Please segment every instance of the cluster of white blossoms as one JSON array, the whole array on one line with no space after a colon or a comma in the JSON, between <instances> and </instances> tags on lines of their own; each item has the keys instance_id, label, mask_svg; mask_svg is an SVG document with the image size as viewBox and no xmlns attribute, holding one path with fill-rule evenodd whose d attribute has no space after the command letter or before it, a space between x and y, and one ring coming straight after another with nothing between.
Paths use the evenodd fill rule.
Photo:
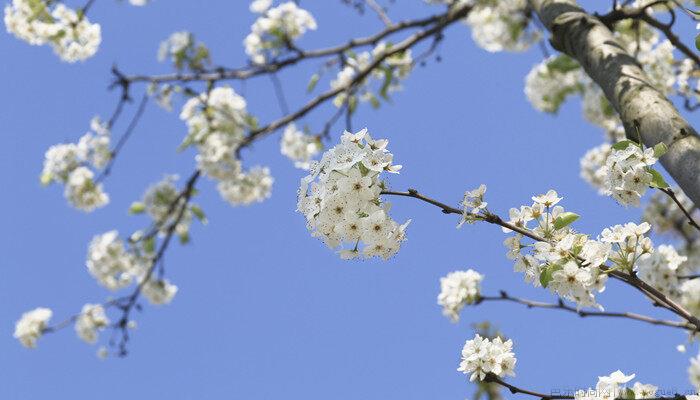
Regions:
<instances>
[{"instance_id":1,"label":"cluster of white blossoms","mask_svg":"<svg viewBox=\"0 0 700 400\"><path fill-rule=\"evenodd\" d=\"M491 374L501 377L508 375L515 376L514 369L517 360L512 350L513 344L512 340L503 341L499 336L491 340L482 337L477 333L473 339L467 341L462 349L461 360L458 370L466 374L471 373L470 381L483 381L487 374Z\"/></svg>"},{"instance_id":2,"label":"cluster of white blossoms","mask_svg":"<svg viewBox=\"0 0 700 400\"><path fill-rule=\"evenodd\" d=\"M655 398L658 387L648 384L643 384L636 381L632 387L627 387L626 384L635 378L635 374L627 375L618 370L607 376L598 377L598 381L595 388L590 388L587 390L579 390L574 395L575 400L600 400L629 399L644 399Z\"/></svg>"},{"instance_id":3,"label":"cluster of white blossoms","mask_svg":"<svg viewBox=\"0 0 700 400\"><path fill-rule=\"evenodd\" d=\"M87 166L91 166L97 170L104 168L112 156L109 148L110 140L110 133L106 124L101 122L96 116L91 122L91 131L82 136L78 143L58 144L50 147L46 152L41 179L42 184L47 185L54 182L65 184L64 196L72 206L88 213L109 203L109 197L102 189L102 185L94 182L94 172Z\"/></svg>"},{"instance_id":4,"label":"cluster of white blossoms","mask_svg":"<svg viewBox=\"0 0 700 400\"><path fill-rule=\"evenodd\" d=\"M243 171L237 155L237 151L245 139L245 130L255 124L246 111L246 101L228 86L215 88L190 99L183 106L180 117L188 125L188 134L182 146L196 145L198 150L196 158L198 168L207 176L218 181L217 189L222 197L233 205L248 204L262 201L270 196L273 180L267 168L254 167L248 171Z\"/></svg>"},{"instance_id":5,"label":"cluster of white blossoms","mask_svg":"<svg viewBox=\"0 0 700 400\"><path fill-rule=\"evenodd\" d=\"M192 70L201 70L210 60L210 56L208 48L202 42L196 42L194 35L186 31L179 31L171 34L165 41L161 42L158 52L158 60L162 62L169 59L178 70L182 69L186 67Z\"/></svg>"},{"instance_id":6,"label":"cluster of white blossoms","mask_svg":"<svg viewBox=\"0 0 700 400\"><path fill-rule=\"evenodd\" d=\"M314 30L318 27L315 20L309 12L299 7L292 1L285 2L275 7L270 8L272 1L254 1L251 5L251 11L261 14L251 27L251 32L244 40L245 50L253 63L262 64L279 55L284 50L292 46L292 42L300 37L308 30Z\"/></svg>"},{"instance_id":7,"label":"cluster of white blossoms","mask_svg":"<svg viewBox=\"0 0 700 400\"><path fill-rule=\"evenodd\" d=\"M472 28L472 37L476 44L489 52L510 51L525 51L541 37L536 31L528 29L530 19L527 13L527 0L474 0L472 9L466 19L466 24Z\"/></svg>"},{"instance_id":8,"label":"cluster of white blossoms","mask_svg":"<svg viewBox=\"0 0 700 400\"><path fill-rule=\"evenodd\" d=\"M531 71L527 74L525 81L525 93L528 99L534 108L540 111L550 113L555 113L559 108L568 95L582 90L581 81L581 70L579 65L576 61L565 55L560 55L556 56L551 56L533 67Z\"/></svg>"},{"instance_id":9,"label":"cluster of white blossoms","mask_svg":"<svg viewBox=\"0 0 700 400\"><path fill-rule=\"evenodd\" d=\"M156 277L149 273L154 255L153 250L142 246L134 245L143 241L139 238L135 244L133 238L131 242L134 246L128 247L119 237L117 231L111 231L94 237L89 246L86 264L89 272L100 284L110 290L115 291L128 286L135 282L142 286L141 293L153 304L168 304L177 292L177 287L165 279Z\"/></svg>"},{"instance_id":10,"label":"cluster of white blossoms","mask_svg":"<svg viewBox=\"0 0 700 400\"><path fill-rule=\"evenodd\" d=\"M687 260L687 257L679 255L673 246L669 245L659 245L650 256L640 259L637 265L638 273L640 278L653 287L668 296L677 298L679 281L678 274L679 267Z\"/></svg>"},{"instance_id":11,"label":"cluster of white blossoms","mask_svg":"<svg viewBox=\"0 0 700 400\"><path fill-rule=\"evenodd\" d=\"M605 164L597 173L603 176L605 194L610 195L621 204L626 206L630 205L639 206L641 198L653 182L655 178L654 172L651 166L655 164L658 157L665 151L654 148L644 148L631 141L623 141L613 145Z\"/></svg>"},{"instance_id":12,"label":"cluster of white blossoms","mask_svg":"<svg viewBox=\"0 0 700 400\"><path fill-rule=\"evenodd\" d=\"M517 233L503 242L509 250L508 258L515 260L515 271L524 273L525 281L537 287L541 286L546 287L561 297L576 303L578 308L585 307L601 307L596 303L594 293L604 291L607 275L599 268L606 262L611 248L611 244L590 239L587 235L576 233L568 226L579 217L576 214L564 211L563 207L557 205L562 199L553 189L545 194L533 197L533 205L509 209L510 225L532 232L546 241L537 241L532 245L523 245L524 235ZM521 254L524 249L531 249L531 254ZM512 232L504 227L503 232ZM530 223L535 225L532 229Z\"/></svg>"},{"instance_id":13,"label":"cluster of white blossoms","mask_svg":"<svg viewBox=\"0 0 700 400\"><path fill-rule=\"evenodd\" d=\"M650 225L645 222L638 224L629 222L623 225L617 225L604 229L601 233L600 241L609 245L607 258L618 267L623 270L630 271L651 255L655 251L651 239L645 236L650 229Z\"/></svg>"},{"instance_id":14,"label":"cluster of white blossoms","mask_svg":"<svg viewBox=\"0 0 700 400\"><path fill-rule=\"evenodd\" d=\"M459 321L459 313L464 306L471 304L478 300L481 292L481 282L485 276L475 271L471 269L465 271L455 271L448 274L444 277L440 278L440 292L437 299L438 305L443 306L443 314L454 322Z\"/></svg>"},{"instance_id":15,"label":"cluster of white blossoms","mask_svg":"<svg viewBox=\"0 0 700 400\"><path fill-rule=\"evenodd\" d=\"M35 348L37 340L41 337L48 325L49 320L52 316L52 311L49 309L40 307L25 313L21 317L15 324L14 338L18 339L22 345L28 348Z\"/></svg>"},{"instance_id":16,"label":"cluster of white blossoms","mask_svg":"<svg viewBox=\"0 0 700 400\"><path fill-rule=\"evenodd\" d=\"M308 170L314 157L319 154L323 147L319 136L309 135L298 129L294 123L290 123L285 129L283 133L280 145L281 153L293 161L295 166L302 169Z\"/></svg>"},{"instance_id":17,"label":"cluster of white blossoms","mask_svg":"<svg viewBox=\"0 0 700 400\"><path fill-rule=\"evenodd\" d=\"M76 319L75 328L77 335L84 341L89 344L93 344L98 340L99 331L109 326L110 322L107 316L106 317L104 306L97 304L85 304L83 307L81 312Z\"/></svg>"},{"instance_id":18,"label":"cluster of white blossoms","mask_svg":"<svg viewBox=\"0 0 700 400\"><path fill-rule=\"evenodd\" d=\"M129 285L133 280L137 274L137 257L129 251L126 245L119 237L118 232L113 230L94 237L89 245L88 253L86 263L89 272L101 285L110 290L114 291Z\"/></svg>"},{"instance_id":19,"label":"cluster of white blossoms","mask_svg":"<svg viewBox=\"0 0 700 400\"><path fill-rule=\"evenodd\" d=\"M401 81L407 78L413 67L413 61L411 49L396 51L391 44L381 41L372 50L358 53L350 52L346 54L345 62L335 78L329 83L333 90L344 89L334 98L333 103L336 107L340 107L347 103L352 108L358 99L363 102L369 102L375 109L380 106L379 98L388 99L390 93L401 90ZM375 63L378 58L383 60L369 72L368 69ZM377 82L377 88L372 87L373 82ZM364 76L356 82L359 76Z\"/></svg>"},{"instance_id":20,"label":"cluster of white blossoms","mask_svg":"<svg viewBox=\"0 0 700 400\"><path fill-rule=\"evenodd\" d=\"M381 201L379 195L386 185L378 178L383 171L397 173L401 166L392 164L393 156L387 149L388 140L374 140L364 128L356 134L345 132L341 138L341 143L325 152L320 161L312 164L309 175L301 179L297 210L306 217L307 227L314 237L321 238L328 247L335 249L344 244L349 244L339 251L341 258L350 259L363 255L368 258L378 256L387 259L396 254L405 238L405 230L410 221L400 225L389 216L390 204Z\"/></svg>"},{"instance_id":21,"label":"cluster of white blossoms","mask_svg":"<svg viewBox=\"0 0 700 400\"><path fill-rule=\"evenodd\" d=\"M90 23L85 15L67 7L61 3L53 3L53 10L49 8L52 4L43 0L13 0L11 4L6 6L4 12L4 21L8 32L32 45L39 45L50 44L56 54L64 61L71 62L82 61L94 55L98 49L101 39L101 29L99 24Z\"/></svg>"}]
</instances>

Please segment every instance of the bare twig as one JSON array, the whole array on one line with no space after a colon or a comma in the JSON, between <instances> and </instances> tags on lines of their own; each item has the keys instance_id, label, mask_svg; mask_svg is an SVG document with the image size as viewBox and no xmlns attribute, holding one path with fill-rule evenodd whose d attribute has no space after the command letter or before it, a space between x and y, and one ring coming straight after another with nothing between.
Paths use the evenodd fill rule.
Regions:
<instances>
[{"instance_id":1,"label":"bare twig","mask_svg":"<svg viewBox=\"0 0 700 400\"><path fill-rule=\"evenodd\" d=\"M688 224L692 226L700 231L700 224L697 223L688 210L684 207L671 188L659 188L659 190L668 195L677 205L682 212L688 219Z\"/></svg>"},{"instance_id":2,"label":"bare twig","mask_svg":"<svg viewBox=\"0 0 700 400\"><path fill-rule=\"evenodd\" d=\"M616 312L594 311L579 310L566 304L560 298L557 303L549 303L530 300L512 296L505 291L501 291L499 296L480 296L475 303L475 305L490 301L506 301L521 304L529 308L535 308L554 309L566 311L579 315L581 317L608 317L629 319L644 322L655 325L665 326L690 330L694 330L693 326L684 322L658 319L639 314L627 312Z\"/></svg>"}]
</instances>

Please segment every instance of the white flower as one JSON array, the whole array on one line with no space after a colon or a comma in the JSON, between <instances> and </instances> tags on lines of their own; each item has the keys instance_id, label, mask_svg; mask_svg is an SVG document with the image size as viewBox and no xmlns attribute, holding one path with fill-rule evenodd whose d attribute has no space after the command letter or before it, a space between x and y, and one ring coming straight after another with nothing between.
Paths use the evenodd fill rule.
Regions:
<instances>
[{"instance_id":1,"label":"white flower","mask_svg":"<svg viewBox=\"0 0 700 400\"><path fill-rule=\"evenodd\" d=\"M549 190L546 194L535 196L532 197L532 200L536 203L542 204L546 207L551 207L557 204L563 199L558 196L557 192L553 190Z\"/></svg>"},{"instance_id":2,"label":"white flower","mask_svg":"<svg viewBox=\"0 0 700 400\"><path fill-rule=\"evenodd\" d=\"M142 294L148 299L151 304L157 305L161 305L170 303L176 294L178 290L177 286L173 285L167 279L152 279L152 278L142 285Z\"/></svg>"},{"instance_id":3,"label":"white flower","mask_svg":"<svg viewBox=\"0 0 700 400\"><path fill-rule=\"evenodd\" d=\"M84 159L84 155L76 144L71 143L69 144L60 144L52 146L46 151L41 180L43 184L48 184L52 182L58 182L65 183L68 179L68 177L72 171L79 167L81 163Z\"/></svg>"},{"instance_id":4,"label":"white flower","mask_svg":"<svg viewBox=\"0 0 700 400\"><path fill-rule=\"evenodd\" d=\"M97 341L98 331L104 329L110 322L106 315L103 307L98 304L85 304L82 309L81 313L76 320L75 329L78 336L87 343L92 344Z\"/></svg>"},{"instance_id":5,"label":"white flower","mask_svg":"<svg viewBox=\"0 0 700 400\"><path fill-rule=\"evenodd\" d=\"M690 358L690 364L687 371L689 376L690 381L696 389L700 391L700 354L694 358Z\"/></svg>"},{"instance_id":6,"label":"white flower","mask_svg":"<svg viewBox=\"0 0 700 400\"><path fill-rule=\"evenodd\" d=\"M405 238L405 230L408 223L400 225L388 215L389 205L380 201L379 195L384 185L378 178L383 171L395 172L398 168L392 164L393 156L386 149L386 141L373 140L365 129L355 134L345 132L341 138L341 143L325 152L320 161L312 164L309 175L302 179L297 207L297 211L305 215L308 228L314 237L319 237L330 247L334 249L346 242L350 248L339 250L342 258L353 258L362 254L366 257L380 256L385 259L394 255L400 249L400 244Z\"/></svg>"},{"instance_id":7,"label":"white flower","mask_svg":"<svg viewBox=\"0 0 700 400\"><path fill-rule=\"evenodd\" d=\"M129 0L129 2L131 5L138 6L145 6L151 0Z\"/></svg>"},{"instance_id":8,"label":"white flower","mask_svg":"<svg viewBox=\"0 0 700 400\"><path fill-rule=\"evenodd\" d=\"M272 0L253 0L250 5L249 7L251 12L256 13L262 13L269 9L272 4Z\"/></svg>"},{"instance_id":9,"label":"white flower","mask_svg":"<svg viewBox=\"0 0 700 400\"><path fill-rule=\"evenodd\" d=\"M78 167L69 175L64 192L64 196L72 206L86 212L90 212L98 208L105 206L109 201L109 196L103 192L102 184L95 183L93 179L94 175L92 171L85 167Z\"/></svg>"},{"instance_id":10,"label":"white flower","mask_svg":"<svg viewBox=\"0 0 700 400\"><path fill-rule=\"evenodd\" d=\"M135 274L135 263L134 256L126 250L123 242L118 236L118 231L111 231L94 237L89 246L86 264L91 275L97 279L100 284L111 290L116 290L126 286L132 282Z\"/></svg>"},{"instance_id":11,"label":"white flower","mask_svg":"<svg viewBox=\"0 0 700 400\"><path fill-rule=\"evenodd\" d=\"M437 298L438 304L443 307L443 314L456 323L459 319L459 313L465 305L471 304L479 298L481 287L481 281L485 277L474 270L470 269L466 271L458 271L452 272L440 279L440 284L441 290Z\"/></svg>"},{"instance_id":12,"label":"white flower","mask_svg":"<svg viewBox=\"0 0 700 400\"><path fill-rule=\"evenodd\" d=\"M179 217L178 223L174 231L181 236L186 236L188 232L193 218L193 214L190 208L186 208L180 216L179 210L185 205L186 199L180 195L180 191L176 188L175 183L179 177L176 175L166 175L162 180L157 183L150 186L145 193L142 200L145 211L152 219L154 223L159 225L161 229L161 234L165 234L169 226Z\"/></svg>"},{"instance_id":13,"label":"white flower","mask_svg":"<svg viewBox=\"0 0 700 400\"><path fill-rule=\"evenodd\" d=\"M635 382L632 388L635 395L635 399L655 398L658 387L650 384L643 384L639 382Z\"/></svg>"},{"instance_id":14,"label":"white flower","mask_svg":"<svg viewBox=\"0 0 700 400\"><path fill-rule=\"evenodd\" d=\"M472 373L469 381L483 380L489 372L500 377L507 375L514 376L514 367L517 360L512 350L512 340L503 341L499 336L492 340L484 338L477 334L472 340L468 340L463 347L461 356L462 358L458 370L466 374Z\"/></svg>"},{"instance_id":15,"label":"white flower","mask_svg":"<svg viewBox=\"0 0 700 400\"><path fill-rule=\"evenodd\" d=\"M677 272L680 265L686 261L687 257L679 255L673 246L667 245L660 245L651 255L640 260L637 264L638 273L640 278L656 289L667 295L677 295L679 281Z\"/></svg>"},{"instance_id":16,"label":"white flower","mask_svg":"<svg viewBox=\"0 0 700 400\"><path fill-rule=\"evenodd\" d=\"M287 125L283 133L281 143L281 153L290 159L295 162L295 167L307 170L310 168L312 159L323 149L319 137L308 135L297 129L294 123Z\"/></svg>"},{"instance_id":17,"label":"white flower","mask_svg":"<svg viewBox=\"0 0 700 400\"><path fill-rule=\"evenodd\" d=\"M36 348L36 341L41 337L48 325L48 322L52 315L52 311L47 308L36 308L34 310L24 313L15 325L14 338L18 339L22 345L28 348Z\"/></svg>"},{"instance_id":18,"label":"white flower","mask_svg":"<svg viewBox=\"0 0 700 400\"><path fill-rule=\"evenodd\" d=\"M687 280L681 284L680 288L680 299L681 305L693 315L700 315L700 278L693 279ZM699 382L699 388L700 386L700 379Z\"/></svg>"},{"instance_id":19,"label":"white flower","mask_svg":"<svg viewBox=\"0 0 700 400\"><path fill-rule=\"evenodd\" d=\"M476 217L481 211L486 209L488 203L484 201L484 196L486 189L486 185L482 184L479 187L471 191L466 191L461 204L463 208L462 218L457 227L461 227L466 222L474 222Z\"/></svg>"},{"instance_id":20,"label":"white flower","mask_svg":"<svg viewBox=\"0 0 700 400\"><path fill-rule=\"evenodd\" d=\"M625 384L634 378L636 374L626 375L619 370L614 372L609 376L602 376L598 378L598 382L595 389L581 390L576 392L574 396L576 400L613 400L622 397L626 392ZM656 392L657 388L651 385L646 385L636 382L632 390L636 397L637 392L635 389L639 390L640 395L644 393ZM646 396L653 397L653 395L644 394Z\"/></svg>"}]
</instances>

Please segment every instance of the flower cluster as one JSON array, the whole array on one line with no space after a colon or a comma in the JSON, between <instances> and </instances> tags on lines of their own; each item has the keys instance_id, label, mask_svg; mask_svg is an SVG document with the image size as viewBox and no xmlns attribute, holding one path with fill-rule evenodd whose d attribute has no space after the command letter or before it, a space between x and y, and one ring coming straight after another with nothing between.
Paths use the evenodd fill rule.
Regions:
<instances>
[{"instance_id":1,"label":"flower cluster","mask_svg":"<svg viewBox=\"0 0 700 400\"><path fill-rule=\"evenodd\" d=\"M192 70L201 70L210 60L210 56L208 48L202 43L196 41L192 33L185 31L179 31L171 34L165 41L161 42L158 52L158 60L162 62L168 59L170 59L175 67L180 70L186 67Z\"/></svg>"},{"instance_id":2,"label":"flower cluster","mask_svg":"<svg viewBox=\"0 0 700 400\"><path fill-rule=\"evenodd\" d=\"M328 247L334 249L347 242L350 246L340 251L341 258L350 259L362 255L366 257L380 256L387 259L397 253L405 236L405 230L410 220L401 226L388 215L390 204L380 201L379 195L386 185L378 178L383 171L398 172L400 166L392 164L393 155L386 150L388 140L374 140L365 129L355 134L346 132L341 136L341 143L325 152L320 161L312 164L310 174L301 180L297 210L306 217L308 229L312 232L312 236L321 238Z\"/></svg>"},{"instance_id":3,"label":"flower cluster","mask_svg":"<svg viewBox=\"0 0 700 400\"><path fill-rule=\"evenodd\" d=\"M454 322L459 321L459 313L464 306L471 304L478 300L481 290L481 282L485 276L475 271L471 269L465 271L455 271L450 273L444 277L440 278L440 292L437 299L438 305L443 306L443 314Z\"/></svg>"},{"instance_id":4,"label":"flower cluster","mask_svg":"<svg viewBox=\"0 0 700 400\"><path fill-rule=\"evenodd\" d=\"M623 225L617 225L604 229L601 233L600 241L610 245L609 259L618 267L624 270L631 271L641 261L648 257L654 252L654 248L650 239L644 235L650 230L650 225L645 222L638 224L630 222Z\"/></svg>"},{"instance_id":5,"label":"flower cluster","mask_svg":"<svg viewBox=\"0 0 700 400\"><path fill-rule=\"evenodd\" d=\"M36 308L34 310L24 313L15 325L14 337L19 340L22 345L28 348L36 348L36 341L41 337L48 325L48 322L52 316L52 311L47 308Z\"/></svg>"},{"instance_id":6,"label":"flower cluster","mask_svg":"<svg viewBox=\"0 0 700 400\"><path fill-rule=\"evenodd\" d=\"M88 271L103 286L113 291L126 287L135 282L140 285L142 294L153 304L168 304L177 292L177 287L165 279L149 274L155 256L153 250L140 233L134 234L128 243L132 246L127 246L118 236L117 231L111 231L94 237L88 249L87 262Z\"/></svg>"},{"instance_id":7,"label":"flower cluster","mask_svg":"<svg viewBox=\"0 0 700 400\"><path fill-rule=\"evenodd\" d=\"M604 242L590 239L587 235L576 233L568 226L579 217L574 213L564 211L563 207L557 205L562 199L555 191L551 190L545 194L532 197L534 203L530 206L523 206L519 208L511 208L509 223L515 227L526 230L544 239L528 246L522 243L524 236L520 233L503 241L509 250L508 258L515 260L515 270L524 273L526 282L532 283L535 287L541 286L546 287L561 297L575 302L578 307L601 307L596 303L594 293L604 291L607 276L600 268L608 258L611 246ZM522 254L522 249L531 248L531 254ZM504 232L511 232L509 228L503 228ZM530 228L532 222L535 226Z\"/></svg>"},{"instance_id":8,"label":"flower cluster","mask_svg":"<svg viewBox=\"0 0 700 400\"><path fill-rule=\"evenodd\" d=\"M86 212L92 211L105 205L109 202L109 197L102 191L102 185L95 182L94 173L88 166L98 169L104 168L112 156L109 149L110 139L110 133L107 125L101 122L96 116L91 122L91 131L82 136L78 143L58 144L50 147L46 152L41 179L42 184L47 185L54 182L65 184L64 195L72 206Z\"/></svg>"},{"instance_id":9,"label":"flower cluster","mask_svg":"<svg viewBox=\"0 0 700 400\"><path fill-rule=\"evenodd\" d=\"M85 304L80 314L76 319L75 328L77 335L84 341L89 344L93 344L97 341L99 332L101 330L108 326L110 322L105 313L104 306L97 304Z\"/></svg>"},{"instance_id":10,"label":"flower cluster","mask_svg":"<svg viewBox=\"0 0 700 400\"><path fill-rule=\"evenodd\" d=\"M533 67L531 71L527 74L525 81L525 92L526 96L534 108L540 111L551 113L557 112L559 108L569 94L580 92L582 90L581 81L581 70L579 65L576 61L565 55L551 56Z\"/></svg>"},{"instance_id":11,"label":"flower cluster","mask_svg":"<svg viewBox=\"0 0 700 400\"><path fill-rule=\"evenodd\" d=\"M32 45L39 45L50 44L55 52L63 61L70 62L82 61L94 55L98 49L101 39L101 30L100 25L90 23L85 15L69 8L61 3L55 3L54 8L50 9L50 3L43 0L13 0L11 5L6 6L4 12L4 21L8 32Z\"/></svg>"},{"instance_id":12,"label":"flower cluster","mask_svg":"<svg viewBox=\"0 0 700 400\"><path fill-rule=\"evenodd\" d=\"M296 167L307 170L309 169L313 158L322 150L322 144L319 137L307 134L298 129L293 122L284 129L281 141L281 153L293 161Z\"/></svg>"},{"instance_id":13,"label":"flower cluster","mask_svg":"<svg viewBox=\"0 0 700 400\"><path fill-rule=\"evenodd\" d=\"M578 390L573 397L577 400L612 400L620 398L633 399L639 399L654 398L658 389L657 387L649 384L643 384L639 382L635 382L631 388L624 386L636 376L633 374L628 376L618 370L607 376L603 376L599 377L595 388L591 388L587 390Z\"/></svg>"},{"instance_id":14,"label":"flower cluster","mask_svg":"<svg viewBox=\"0 0 700 400\"><path fill-rule=\"evenodd\" d=\"M251 27L251 32L244 40L245 51L254 63L262 64L279 55L283 50L291 47L293 41L299 38L308 30L314 30L318 27L315 20L309 12L297 6L294 2L290 1L281 4L270 9L271 1L255 1L251 6L251 11L262 14Z\"/></svg>"},{"instance_id":15,"label":"flower cluster","mask_svg":"<svg viewBox=\"0 0 700 400\"><path fill-rule=\"evenodd\" d=\"M332 100L335 106L340 107L347 103L352 108L358 99L363 102L369 102L374 108L378 108L380 104L377 94L384 99L388 99L390 93L401 89L401 81L407 78L413 67L413 61L411 49L397 51L392 45L386 42L379 42L371 52L367 51L358 53L350 52L346 54L345 62L335 79L330 82L331 89L344 89ZM377 59L383 60L369 71L367 70L375 64ZM377 82L378 86L376 90L372 88L372 82Z\"/></svg>"},{"instance_id":16,"label":"flower cluster","mask_svg":"<svg viewBox=\"0 0 700 400\"><path fill-rule=\"evenodd\" d=\"M690 359L690 364L687 371L689 376L689 381L694 385L696 389L700 391L700 355Z\"/></svg>"},{"instance_id":17,"label":"flower cluster","mask_svg":"<svg viewBox=\"0 0 700 400\"><path fill-rule=\"evenodd\" d=\"M466 20L466 24L472 28L472 37L476 44L489 52L510 51L522 51L526 50L539 39L539 35L536 31L528 30L530 19L527 13L527 0L476 0Z\"/></svg>"},{"instance_id":18,"label":"flower cluster","mask_svg":"<svg viewBox=\"0 0 700 400\"><path fill-rule=\"evenodd\" d=\"M517 360L512 350L513 345L512 340L503 341L499 336L491 340L482 337L477 333L473 339L467 341L462 349L461 360L458 370L466 374L472 373L469 381L484 380L487 374L492 374L501 377L506 375L515 376L514 369Z\"/></svg>"},{"instance_id":19,"label":"flower cluster","mask_svg":"<svg viewBox=\"0 0 700 400\"><path fill-rule=\"evenodd\" d=\"M687 257L679 255L673 246L669 245L659 245L650 256L641 258L637 264L638 273L640 278L656 289L668 296L674 297L678 297L678 287L679 283L678 274L679 267L687 260Z\"/></svg>"},{"instance_id":20,"label":"flower cluster","mask_svg":"<svg viewBox=\"0 0 700 400\"><path fill-rule=\"evenodd\" d=\"M604 177L604 187L605 193L611 196L621 204L639 206L641 197L652 183L654 179L653 171L650 167L656 163L659 152L652 148L641 149L642 147L630 141L623 141L613 146L605 164L598 173Z\"/></svg>"},{"instance_id":21,"label":"flower cluster","mask_svg":"<svg viewBox=\"0 0 700 400\"><path fill-rule=\"evenodd\" d=\"M198 149L196 160L199 168L206 176L219 181L217 188L222 197L233 205L248 204L262 201L270 196L273 180L267 168L255 167L248 172L242 171L241 163L237 156L237 152L245 138L245 130L255 125L255 121L246 111L246 101L231 88L226 86L215 88L190 99L183 106L180 117L188 125L188 134L182 146L196 145Z\"/></svg>"}]
</instances>

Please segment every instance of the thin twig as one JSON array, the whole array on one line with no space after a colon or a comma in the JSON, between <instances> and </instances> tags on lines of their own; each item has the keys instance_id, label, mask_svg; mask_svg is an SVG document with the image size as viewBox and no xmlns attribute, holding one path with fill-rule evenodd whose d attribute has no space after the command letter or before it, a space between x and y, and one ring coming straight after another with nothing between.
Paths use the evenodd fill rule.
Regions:
<instances>
[{"instance_id":1,"label":"thin twig","mask_svg":"<svg viewBox=\"0 0 700 400\"><path fill-rule=\"evenodd\" d=\"M668 195L676 204L686 217L688 220L688 224L692 226L700 231L700 224L697 223L688 210L684 207L671 188L659 188L659 190Z\"/></svg>"},{"instance_id":2,"label":"thin twig","mask_svg":"<svg viewBox=\"0 0 700 400\"><path fill-rule=\"evenodd\" d=\"M500 291L500 296L480 296L475 303L475 305L490 301L507 301L521 304L529 308L533 308L556 309L570 312L578 315L581 317L603 317L624 318L644 322L655 325L659 325L690 330L694 330L693 326L687 323L676 321L658 319L639 314L627 312L616 312L594 311L579 310L567 304L561 299L556 303L547 303L511 296L506 291Z\"/></svg>"}]
</instances>

